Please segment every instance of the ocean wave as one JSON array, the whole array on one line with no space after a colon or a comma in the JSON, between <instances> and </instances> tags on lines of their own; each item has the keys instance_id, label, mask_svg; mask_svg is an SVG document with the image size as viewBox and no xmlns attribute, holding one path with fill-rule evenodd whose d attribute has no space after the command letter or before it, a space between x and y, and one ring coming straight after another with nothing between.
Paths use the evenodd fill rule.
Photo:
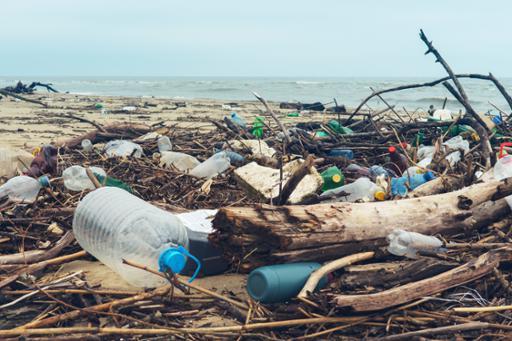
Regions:
<instances>
[{"instance_id":1,"label":"ocean wave","mask_svg":"<svg viewBox=\"0 0 512 341\"><path fill-rule=\"evenodd\" d=\"M292 82L298 85L315 85L322 84L325 82L317 81L311 81L301 80L300 80Z\"/></svg>"}]
</instances>

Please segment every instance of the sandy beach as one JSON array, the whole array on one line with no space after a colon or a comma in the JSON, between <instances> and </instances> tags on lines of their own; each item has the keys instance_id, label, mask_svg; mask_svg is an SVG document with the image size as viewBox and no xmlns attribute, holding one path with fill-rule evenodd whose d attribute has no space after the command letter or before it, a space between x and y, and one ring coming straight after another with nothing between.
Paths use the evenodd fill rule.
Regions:
<instances>
[{"instance_id":1,"label":"sandy beach","mask_svg":"<svg viewBox=\"0 0 512 341\"><path fill-rule=\"evenodd\" d=\"M35 99L45 103L47 107L36 104L18 100L10 97L3 97L0 101L0 143L5 146L22 147L28 149L63 138L79 135L96 128L91 124L68 116L69 114L95 122L101 125L110 124L116 122L128 122L152 125L162 122L166 125L176 125L193 129L210 129L214 127L209 120L217 120L235 111L249 122L253 122L254 117L262 114L263 107L256 101L237 101L238 105L228 109L225 104L233 102L205 99L181 100L147 97L93 96L66 94L61 93L55 94L37 93L33 95L25 95L26 98ZM279 103L269 103L283 122L291 124L308 120L327 120L333 118L332 114L326 114L315 112L311 112L302 117L288 117L287 114L294 111L290 109L280 110ZM107 112L95 108L96 103L101 103ZM134 111L122 110L126 106L137 107ZM185 102L187 106L176 108L177 102Z\"/></svg>"}]
</instances>

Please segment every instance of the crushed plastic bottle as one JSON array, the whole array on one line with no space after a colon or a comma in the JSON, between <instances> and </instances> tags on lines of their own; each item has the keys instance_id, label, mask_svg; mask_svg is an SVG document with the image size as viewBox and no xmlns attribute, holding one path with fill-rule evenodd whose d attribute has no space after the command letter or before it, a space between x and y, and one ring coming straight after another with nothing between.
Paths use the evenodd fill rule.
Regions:
<instances>
[{"instance_id":1,"label":"crushed plastic bottle","mask_svg":"<svg viewBox=\"0 0 512 341\"><path fill-rule=\"evenodd\" d=\"M423 184L435 178L435 175L431 171L427 171L427 172L419 174L418 173L411 176L405 174L401 177L397 178L391 178L391 194L394 196L398 196L405 197L409 191L409 190L413 190Z\"/></svg>"},{"instance_id":2,"label":"crushed plastic bottle","mask_svg":"<svg viewBox=\"0 0 512 341\"><path fill-rule=\"evenodd\" d=\"M192 258L187 250L189 243L186 226L175 215L160 209L123 190L113 187L102 187L90 193L81 200L76 209L73 221L73 232L80 246L114 271L133 286L151 288L160 286L166 283L165 279L137 268L123 264L123 258L161 271L171 271L177 275L184 269L187 257ZM194 275L198 273L200 266L199 264Z\"/></svg>"},{"instance_id":3,"label":"crushed plastic bottle","mask_svg":"<svg viewBox=\"0 0 512 341\"><path fill-rule=\"evenodd\" d=\"M160 161L160 167L172 167L176 168L179 172L187 172L199 165L200 163L196 158L190 155L184 153L168 151L161 152Z\"/></svg>"},{"instance_id":4,"label":"crushed plastic bottle","mask_svg":"<svg viewBox=\"0 0 512 341\"><path fill-rule=\"evenodd\" d=\"M228 156L224 151L219 153L215 154L211 157L200 164L190 171L189 175L199 178L211 179L217 175L222 173L227 170L230 166L230 160Z\"/></svg>"},{"instance_id":5,"label":"crushed plastic bottle","mask_svg":"<svg viewBox=\"0 0 512 341\"><path fill-rule=\"evenodd\" d=\"M169 137L167 136L162 136L158 138L157 143L158 149L160 153L164 152L165 151L171 151L172 149L172 144Z\"/></svg>"},{"instance_id":6,"label":"crushed plastic bottle","mask_svg":"<svg viewBox=\"0 0 512 341\"><path fill-rule=\"evenodd\" d=\"M88 139L85 139L81 141L81 145L83 152L88 153L92 152L93 150L93 146L92 142Z\"/></svg>"},{"instance_id":7,"label":"crushed plastic bottle","mask_svg":"<svg viewBox=\"0 0 512 341\"><path fill-rule=\"evenodd\" d=\"M139 145L130 141L122 140L114 140L107 143L104 148L105 152L108 157L127 157L131 156L136 158L140 158L143 153L142 147Z\"/></svg>"},{"instance_id":8,"label":"crushed plastic bottle","mask_svg":"<svg viewBox=\"0 0 512 341\"><path fill-rule=\"evenodd\" d=\"M67 168L63 171L62 176L64 181L64 185L68 190L75 191L92 190L96 188L93 183L88 176L85 168L79 165L75 165ZM106 172L102 168L96 167L90 167L91 171L96 175L100 175L106 178Z\"/></svg>"},{"instance_id":9,"label":"crushed plastic bottle","mask_svg":"<svg viewBox=\"0 0 512 341\"><path fill-rule=\"evenodd\" d=\"M504 147L512 146L512 142L504 142L506 143L501 143L498 158L494 167L494 179L501 180L507 178L512 177L512 155L504 153ZM512 209L512 195L505 197L506 202Z\"/></svg>"},{"instance_id":10,"label":"crushed plastic bottle","mask_svg":"<svg viewBox=\"0 0 512 341\"><path fill-rule=\"evenodd\" d=\"M0 147L0 176L8 179L22 172L27 170L28 164L29 166L34 158L32 154L23 150L4 147Z\"/></svg>"},{"instance_id":11,"label":"crushed plastic bottle","mask_svg":"<svg viewBox=\"0 0 512 341\"><path fill-rule=\"evenodd\" d=\"M48 177L42 176L38 179L23 175L12 178L0 187L0 200L7 198L11 201L19 203L26 203L30 204L36 201L38 195L42 187L49 187L50 182Z\"/></svg>"},{"instance_id":12,"label":"crushed plastic bottle","mask_svg":"<svg viewBox=\"0 0 512 341\"><path fill-rule=\"evenodd\" d=\"M399 256L405 256L412 259L416 259L418 256L418 251L424 251L437 252L442 251L442 241L435 237L429 236L414 232L411 232L399 229L396 229L386 237L389 244L387 250L392 254Z\"/></svg>"},{"instance_id":13,"label":"crushed plastic bottle","mask_svg":"<svg viewBox=\"0 0 512 341\"><path fill-rule=\"evenodd\" d=\"M382 188L374 183L366 177L361 177L352 183L333 189L324 192L320 195L320 199L325 199L330 202L335 202L339 201L344 202L354 202L360 200L367 201L384 200L386 194Z\"/></svg>"}]
</instances>

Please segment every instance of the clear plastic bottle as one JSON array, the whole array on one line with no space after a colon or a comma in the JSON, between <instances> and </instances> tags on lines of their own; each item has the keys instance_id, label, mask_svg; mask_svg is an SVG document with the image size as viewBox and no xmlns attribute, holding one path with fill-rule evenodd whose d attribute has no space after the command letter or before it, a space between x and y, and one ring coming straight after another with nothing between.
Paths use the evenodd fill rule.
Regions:
<instances>
[{"instance_id":1,"label":"clear plastic bottle","mask_svg":"<svg viewBox=\"0 0 512 341\"><path fill-rule=\"evenodd\" d=\"M200 163L196 158L190 155L184 153L168 151L163 151L165 152L161 152L160 161L160 167L175 167L178 171L183 172L187 172L192 169L199 165Z\"/></svg>"},{"instance_id":2,"label":"clear plastic bottle","mask_svg":"<svg viewBox=\"0 0 512 341\"><path fill-rule=\"evenodd\" d=\"M171 151L172 149L172 144L169 137L167 136L162 136L158 138L157 143L158 149L160 153L164 152L165 151Z\"/></svg>"},{"instance_id":3,"label":"clear plastic bottle","mask_svg":"<svg viewBox=\"0 0 512 341\"><path fill-rule=\"evenodd\" d=\"M94 185L88 176L84 167L78 165L74 165L65 169L62 174L63 179L65 187L69 190L74 191L80 191L88 189L95 189ZM106 172L102 168L96 167L90 167L92 172L101 176L106 177Z\"/></svg>"},{"instance_id":4,"label":"clear plastic bottle","mask_svg":"<svg viewBox=\"0 0 512 341\"><path fill-rule=\"evenodd\" d=\"M108 157L127 157L132 156L138 158L142 156L143 152L142 147L134 142L123 140L114 140L107 143L104 148L105 152Z\"/></svg>"},{"instance_id":5,"label":"clear plastic bottle","mask_svg":"<svg viewBox=\"0 0 512 341\"><path fill-rule=\"evenodd\" d=\"M354 202L358 200L374 201L375 200L384 200L385 196L385 193L382 188L381 188L369 179L365 177L361 177L352 183L333 189L323 192L320 196L320 198L329 198L333 197L330 201ZM341 196L342 192L348 195ZM341 194L338 196L336 195Z\"/></svg>"},{"instance_id":6,"label":"clear plastic bottle","mask_svg":"<svg viewBox=\"0 0 512 341\"><path fill-rule=\"evenodd\" d=\"M204 178L209 179L214 177L217 175L222 173L227 170L230 166L230 160L225 152L221 152L214 155L197 166L191 170L189 174L198 178Z\"/></svg>"},{"instance_id":7,"label":"clear plastic bottle","mask_svg":"<svg viewBox=\"0 0 512 341\"><path fill-rule=\"evenodd\" d=\"M418 251L439 251L443 244L438 238L421 234L415 232L411 232L399 229L396 229L386 237L388 242L389 242L388 251L393 254L399 256L405 256L416 260Z\"/></svg>"},{"instance_id":8,"label":"clear plastic bottle","mask_svg":"<svg viewBox=\"0 0 512 341\"><path fill-rule=\"evenodd\" d=\"M33 178L28 176L16 176L8 181L0 187L0 199L8 198L10 200L14 202L28 203L32 203L36 200L39 193L42 187L49 187L49 180L47 176L43 176L38 179Z\"/></svg>"},{"instance_id":9,"label":"clear plastic bottle","mask_svg":"<svg viewBox=\"0 0 512 341\"><path fill-rule=\"evenodd\" d=\"M81 145L82 149L85 153L89 153L93 151L93 146L92 142L89 139L85 139L81 141Z\"/></svg>"},{"instance_id":10,"label":"clear plastic bottle","mask_svg":"<svg viewBox=\"0 0 512 341\"><path fill-rule=\"evenodd\" d=\"M172 270L177 274L185 267L186 260L185 256L191 256L185 251L189 244L187 230L181 221L174 215L156 207L123 190L113 187L102 187L88 194L78 205L73 220L73 231L76 238L81 247L106 265L132 285L139 287L153 288L165 284L166 280L158 276L122 263L123 258L154 269L162 269L162 260L170 260L182 266Z\"/></svg>"}]
</instances>

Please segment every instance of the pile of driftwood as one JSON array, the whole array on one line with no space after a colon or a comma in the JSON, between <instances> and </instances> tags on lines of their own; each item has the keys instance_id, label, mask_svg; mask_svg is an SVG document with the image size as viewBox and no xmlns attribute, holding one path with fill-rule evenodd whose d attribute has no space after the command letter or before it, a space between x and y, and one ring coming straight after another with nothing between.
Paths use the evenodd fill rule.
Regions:
<instances>
[{"instance_id":1,"label":"pile of driftwood","mask_svg":"<svg viewBox=\"0 0 512 341\"><path fill-rule=\"evenodd\" d=\"M295 126L285 126L280 119L282 112L276 111L260 96L266 118L261 139L278 152L271 158L262 158L245 149L239 152L248 160L280 169L288 159L300 157L307 161L280 188L279 199L271 206L241 189L234 174L235 167L207 182L159 165L151 156L157 149L155 139L140 140L145 153L143 158L108 159L100 152L84 153L79 145L85 137L96 144L115 139L134 139L152 132L170 137L174 150L205 160L212 155L214 146L255 137L252 129L242 129L228 118L220 122L214 121L210 132L187 130L174 126L99 125L88 120L96 129L79 137L59 142L58 166L50 189L41 192L39 199L32 205L2 203L0 209L0 338L104 339L117 338L201 339L205 338L300 339L346 337L351 339L376 338L409 340L417 337L506 338L512 330L510 309L512 237L510 208L503 198L512 194L512 179L497 181L492 178L494 146L512 136L508 120L491 131L471 107L467 96L454 74L422 32L421 38L449 73L446 79L373 92L356 110L347 113L335 112L332 117L355 132L341 135L323 122L304 122ZM177 276L166 286L149 291L113 290L92 287L81 272L62 275L59 266L78 259L94 260L74 241L71 224L75 207L87 191L74 194L66 190L59 176L66 167L76 165L103 167L108 175L127 183L138 197L173 212L203 208L220 208L214 222L216 230L210 240L221 246L232 265L231 272L244 273L260 265L314 260L325 264L310 277L297 298L280 304L264 305L228 292L212 291ZM314 197L299 205L282 205L300 180L314 167L321 171L332 165L342 168L351 162L364 166L388 163L386 148L407 142L414 148L406 152L412 165L416 160L417 135L421 133L425 144L439 145L448 136L450 128L462 122L471 125L480 136L471 143L471 149L454 168L443 160L443 154L434 159L431 167L438 177L410 198L383 202L322 204ZM361 110L368 99L391 91L438 84L450 78L455 86L453 93L466 109L465 117L447 122L420 122L405 110L398 110L381 98L387 107L377 111ZM447 252L423 254L416 260L390 255L386 250L385 236L396 227L441 237ZM355 160L328 156L328 151L336 147L352 149ZM319 279L331 273L331 283L319 292L313 292ZM205 318L221 320L214 326L196 323ZM500 87L493 75L482 76ZM476 181L476 171L487 172ZM328 136L314 136L319 129Z\"/></svg>"}]
</instances>

